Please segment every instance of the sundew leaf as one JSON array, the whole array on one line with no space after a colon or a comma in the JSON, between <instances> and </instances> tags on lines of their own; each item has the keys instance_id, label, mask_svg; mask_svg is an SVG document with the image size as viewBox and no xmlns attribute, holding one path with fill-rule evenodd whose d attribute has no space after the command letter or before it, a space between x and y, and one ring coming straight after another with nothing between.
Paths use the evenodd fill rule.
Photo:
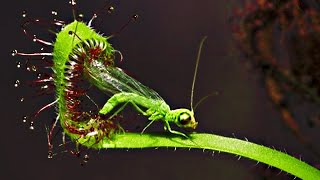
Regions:
<instances>
[{"instance_id":1,"label":"sundew leaf","mask_svg":"<svg viewBox=\"0 0 320 180\"><path fill-rule=\"evenodd\" d=\"M147 133L143 134L137 133L126 133L114 135L112 143L109 141L104 144L104 148L113 148L117 149L126 148L140 148L171 147L176 148L199 149L203 149L228 153L237 155L263 163L277 168L301 179L311 180L320 179L320 171L304 162L285 153L260 145L247 141L234 138L226 137L213 134L199 133L194 133L189 135L189 139L170 134L165 134Z\"/></svg>"}]
</instances>

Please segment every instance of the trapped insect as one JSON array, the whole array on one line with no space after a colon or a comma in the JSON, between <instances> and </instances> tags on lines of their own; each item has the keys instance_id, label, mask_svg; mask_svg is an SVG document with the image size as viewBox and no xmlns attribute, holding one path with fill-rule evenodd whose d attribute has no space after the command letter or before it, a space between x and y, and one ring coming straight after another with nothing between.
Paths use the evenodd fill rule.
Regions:
<instances>
[{"instance_id":1,"label":"trapped insect","mask_svg":"<svg viewBox=\"0 0 320 180\"><path fill-rule=\"evenodd\" d=\"M85 62L85 73L89 80L99 88L99 89L113 95L106 103L98 113L105 115L110 114L113 109L122 104L120 108L110 117L112 117L122 111L126 105L131 104L137 111L151 120L149 124L144 128L142 132L155 121L162 120L165 125L165 129L172 133L184 136L187 136L183 133L171 129L170 124L171 123L183 128L190 128L195 129L198 123L195 120L193 108L193 99L194 85L196 77L196 73L195 71L192 87L191 102L191 110L184 108L182 108L171 110L169 106L161 97L157 92L145 86L125 73L119 68L112 65L106 65L103 59L101 60L91 61ZM201 49L206 38L205 36L201 42L198 54L196 71L200 57Z\"/></svg>"},{"instance_id":2,"label":"trapped insect","mask_svg":"<svg viewBox=\"0 0 320 180\"><path fill-rule=\"evenodd\" d=\"M104 36L96 32L91 26L93 20L97 18L97 14L94 14L90 21L86 23L76 18L70 24L63 21L55 20L51 23L61 27L60 31L56 33L55 43L51 43L33 36L33 41L41 44L45 46L53 46L53 52L29 53L24 53L14 50L12 55L26 56L30 58L37 57L52 57L52 75L46 78L36 80L37 83L47 83L54 87L55 100L39 110L36 114L50 107L56 107L57 116L52 126L48 131L48 146L49 148L48 157L52 157L52 151L53 147L52 140L55 127L57 127L59 121L64 134L65 134L78 145L96 149L107 148L108 144L112 143L112 136L116 133L124 133L120 125L113 121L126 105L131 104L137 111L151 120L149 124L144 128L142 132L155 121L160 120L164 122L165 129L172 133L182 136L187 137L184 133L171 129L170 122L182 128L190 128L195 129L198 123L195 120L193 108L193 94L198 65L202 46L206 37L202 39L198 54L191 94L191 109L182 108L171 110L169 106L161 97L157 92L145 86L128 75L115 65L115 57L116 53L120 54L122 59L121 53L110 44L108 40L115 35L108 36ZM88 90L78 84L81 81L87 81L91 85L110 95L110 98L100 110L98 114L94 114L81 111L81 98L86 97L93 101L86 93ZM29 21L28 24L36 24L40 22L36 20L34 21ZM108 6L108 12L114 10L113 6ZM111 111L120 105L122 106L113 113ZM24 31L27 36L31 36L24 27ZM77 4L73 0L71 4L73 7ZM138 15L133 15L132 20L136 19ZM31 127L33 128L35 122L31 121ZM63 145L65 142L63 135Z\"/></svg>"}]
</instances>

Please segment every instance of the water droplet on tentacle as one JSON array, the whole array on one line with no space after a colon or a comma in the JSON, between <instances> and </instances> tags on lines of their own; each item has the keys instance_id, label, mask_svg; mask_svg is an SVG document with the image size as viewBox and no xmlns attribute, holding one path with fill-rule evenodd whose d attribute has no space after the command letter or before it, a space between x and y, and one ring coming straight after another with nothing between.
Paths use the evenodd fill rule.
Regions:
<instances>
[{"instance_id":1,"label":"water droplet on tentacle","mask_svg":"<svg viewBox=\"0 0 320 180\"><path fill-rule=\"evenodd\" d=\"M43 74L42 73L38 73L37 75L37 79L41 79L43 76Z\"/></svg>"},{"instance_id":2,"label":"water droplet on tentacle","mask_svg":"<svg viewBox=\"0 0 320 180\"><path fill-rule=\"evenodd\" d=\"M53 157L53 152L52 151L48 151L48 159L52 159Z\"/></svg>"},{"instance_id":3,"label":"water droplet on tentacle","mask_svg":"<svg viewBox=\"0 0 320 180\"><path fill-rule=\"evenodd\" d=\"M17 50L12 50L11 54L12 56L16 56L18 52Z\"/></svg>"},{"instance_id":4,"label":"water droplet on tentacle","mask_svg":"<svg viewBox=\"0 0 320 180\"><path fill-rule=\"evenodd\" d=\"M55 10L51 11L51 14L55 16L59 15L58 14L57 11L53 11Z\"/></svg>"},{"instance_id":5,"label":"water droplet on tentacle","mask_svg":"<svg viewBox=\"0 0 320 180\"><path fill-rule=\"evenodd\" d=\"M79 14L77 18L78 21L82 21L84 17L84 15L83 14Z\"/></svg>"},{"instance_id":6,"label":"water droplet on tentacle","mask_svg":"<svg viewBox=\"0 0 320 180\"><path fill-rule=\"evenodd\" d=\"M87 163L89 160L89 155L85 154L87 155L84 155L83 160L84 163Z\"/></svg>"},{"instance_id":7,"label":"water droplet on tentacle","mask_svg":"<svg viewBox=\"0 0 320 180\"><path fill-rule=\"evenodd\" d=\"M48 89L50 87L47 85L45 85L40 88L43 90Z\"/></svg>"},{"instance_id":8,"label":"water droplet on tentacle","mask_svg":"<svg viewBox=\"0 0 320 180\"><path fill-rule=\"evenodd\" d=\"M30 123L30 127L29 128L30 130L34 130L34 122L32 120Z\"/></svg>"},{"instance_id":9,"label":"water droplet on tentacle","mask_svg":"<svg viewBox=\"0 0 320 180\"><path fill-rule=\"evenodd\" d=\"M16 66L17 68L21 68L21 62L17 61L19 62L16 62Z\"/></svg>"},{"instance_id":10,"label":"water droplet on tentacle","mask_svg":"<svg viewBox=\"0 0 320 180\"><path fill-rule=\"evenodd\" d=\"M23 116L22 118L22 122L25 123L27 122L27 116Z\"/></svg>"},{"instance_id":11,"label":"water droplet on tentacle","mask_svg":"<svg viewBox=\"0 0 320 180\"><path fill-rule=\"evenodd\" d=\"M26 67L26 70L30 72L32 71L35 72L37 71L37 67L35 65L31 65L31 66Z\"/></svg>"},{"instance_id":12,"label":"water droplet on tentacle","mask_svg":"<svg viewBox=\"0 0 320 180\"><path fill-rule=\"evenodd\" d=\"M70 0L69 3L69 4L74 5L76 5L76 1L74 0Z\"/></svg>"},{"instance_id":13,"label":"water droplet on tentacle","mask_svg":"<svg viewBox=\"0 0 320 180\"><path fill-rule=\"evenodd\" d=\"M134 20L137 20L139 16L136 14L132 16L133 21Z\"/></svg>"},{"instance_id":14,"label":"water droplet on tentacle","mask_svg":"<svg viewBox=\"0 0 320 180\"><path fill-rule=\"evenodd\" d=\"M37 70L36 66L32 65L31 67L32 71L36 72Z\"/></svg>"},{"instance_id":15,"label":"water droplet on tentacle","mask_svg":"<svg viewBox=\"0 0 320 180\"><path fill-rule=\"evenodd\" d=\"M33 35L33 42L36 42L37 40L37 39L36 35Z\"/></svg>"},{"instance_id":16,"label":"water droplet on tentacle","mask_svg":"<svg viewBox=\"0 0 320 180\"><path fill-rule=\"evenodd\" d=\"M25 18L27 17L27 11L23 10L22 13L22 17Z\"/></svg>"},{"instance_id":17,"label":"water droplet on tentacle","mask_svg":"<svg viewBox=\"0 0 320 180\"><path fill-rule=\"evenodd\" d=\"M115 8L113 6L109 6L107 10L107 11L110 15L113 11L114 13Z\"/></svg>"},{"instance_id":18,"label":"water droplet on tentacle","mask_svg":"<svg viewBox=\"0 0 320 180\"><path fill-rule=\"evenodd\" d=\"M14 86L15 87L17 88L20 84L20 81L18 80L16 80Z\"/></svg>"}]
</instances>

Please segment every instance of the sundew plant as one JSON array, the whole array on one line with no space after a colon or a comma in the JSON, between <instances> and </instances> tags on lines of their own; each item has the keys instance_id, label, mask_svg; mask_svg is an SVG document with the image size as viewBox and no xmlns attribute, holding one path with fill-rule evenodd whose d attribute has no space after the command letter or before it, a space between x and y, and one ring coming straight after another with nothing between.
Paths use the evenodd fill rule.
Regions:
<instances>
[{"instance_id":1,"label":"sundew plant","mask_svg":"<svg viewBox=\"0 0 320 180\"><path fill-rule=\"evenodd\" d=\"M80 158L83 148L98 150L109 149L140 149L168 147L166 148L199 149L215 152L222 152L242 157L277 168L282 171L302 179L320 179L320 171L304 162L286 153L245 140L206 133L197 132L197 125L201 123L204 119L198 119L195 113L197 105L215 93L207 95L197 103L193 103L194 89L196 84L198 67L201 58L201 54L205 53L206 41L209 37L199 35L198 50L196 56L193 80L191 86L190 107L172 109L157 91L140 82L126 72L135 71L129 67L125 69L120 68L120 62L125 58L120 51L109 42L128 27L127 26L138 19L138 15L133 15L117 32L110 34L95 29L94 24L103 14L111 14L115 8L109 3L96 12L87 20L84 15L78 12L78 2L80 7L82 3L72 0L68 3L72 6L73 18L71 22L55 19L46 21L41 19L29 18L27 12L22 13L25 21L22 25L22 29L25 35L44 47L38 52L23 52L19 50L12 50L12 58L26 58L29 63L34 61L43 62L46 72L41 73L41 67L33 66L28 66L29 70L37 73L37 79L30 84L38 88L38 94L54 94L52 102L42 107L32 116L25 117L24 122L29 123L31 130L35 129L38 120L37 116L42 112L50 108L55 109L56 115L53 121L46 126L48 150L48 158L50 159L60 156L59 149L64 146L66 151ZM127 130L123 123L131 119L121 112L126 108L148 118L148 122L142 130L137 132ZM45 26L54 37L52 40L45 40L32 33L30 26ZM101 108L89 94L92 87L105 94L108 99ZM162 122L164 131L160 133L147 131L148 127L158 124L154 122ZM83 163L88 162L89 156L84 154ZM62 134L61 141L57 144L58 134ZM14 86L19 87L21 82L17 80ZM21 62L16 65L21 67ZM75 144L71 149L70 144ZM58 14L54 10L53 15ZM51 72L47 72L48 68Z\"/></svg>"}]
</instances>

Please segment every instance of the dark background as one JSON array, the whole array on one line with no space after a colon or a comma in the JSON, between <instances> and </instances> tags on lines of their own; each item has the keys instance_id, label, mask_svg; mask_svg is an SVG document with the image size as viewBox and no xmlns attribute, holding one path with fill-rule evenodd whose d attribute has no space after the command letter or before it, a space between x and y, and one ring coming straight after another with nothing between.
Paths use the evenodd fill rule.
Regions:
<instances>
[{"instance_id":1,"label":"dark background","mask_svg":"<svg viewBox=\"0 0 320 180\"><path fill-rule=\"evenodd\" d=\"M136 12L140 17L137 22L130 25L118 36L111 40L115 48L121 51L125 57L122 67L132 73L144 84L156 90L167 102L172 108L183 107L189 107L191 86L198 46L201 38L207 34L208 38L203 49L195 91L195 101L215 90L221 93L217 96L211 97L196 110L196 118L199 123L198 132L208 132L232 137L232 134L241 139L247 138L253 142L286 151L311 163L317 162L314 156L300 144L283 123L278 113L270 102L260 81L258 73L249 71L246 66L236 52L232 38L228 20L231 10L236 4L228 1L208 0L197 0L173 1L169 0L155 1L134 0L124 1L114 2L116 10L112 16L102 17L103 23L95 28L107 35L118 30ZM22 21L21 12L26 9L29 17L40 17L49 21L52 19L51 11L55 9L58 13L57 18L68 22L72 21L72 11L67 1L45 1L35 0L31 1L11 0L2 5L1 16L1 36L2 41L1 52L1 116L1 162L0 179L120 179L259 179L271 170L262 165L255 166L256 162L238 158L233 155L227 155L222 153L211 156L211 152L196 150L151 149L147 150L103 150L90 152L90 162L83 167L79 165L81 161L69 155L60 154L51 160L47 159L47 148L46 135L43 123L39 122L34 132L29 131L28 125L22 123L22 117L37 110L44 104L52 101L54 97L38 98L30 99L20 104L19 99L29 93L27 88L14 88L14 81L31 77L30 72L16 68L16 60L22 62L23 58L10 56L10 50L17 49L26 52L38 52L41 46L34 43L23 34L20 27ZM105 5L105 1L100 0L78 1L78 7L85 16L84 20L88 21L94 11ZM40 115L38 120L53 119L55 116L52 110ZM279 175L271 179L283 179L285 176ZM103 101L108 98L101 94ZM276 170L270 172L276 174L280 171Z\"/></svg>"}]
</instances>

